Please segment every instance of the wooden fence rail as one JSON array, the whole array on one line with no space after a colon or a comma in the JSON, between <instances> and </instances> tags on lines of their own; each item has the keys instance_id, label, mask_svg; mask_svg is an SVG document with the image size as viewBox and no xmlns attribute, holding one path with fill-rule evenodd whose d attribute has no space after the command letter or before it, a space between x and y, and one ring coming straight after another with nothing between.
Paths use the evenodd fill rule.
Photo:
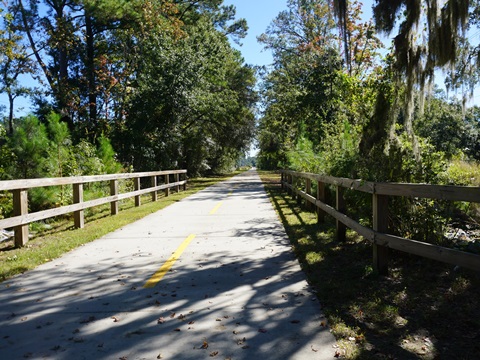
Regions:
<instances>
[{"instance_id":1,"label":"wooden fence rail","mask_svg":"<svg viewBox=\"0 0 480 360\"><path fill-rule=\"evenodd\" d=\"M15 247L23 247L28 240L28 224L49 218L74 212L74 224L76 228L84 228L84 210L93 207L109 203L111 204L111 214L115 216L118 212L118 201L133 197L135 198L135 206L141 206L140 195L151 193L152 201L157 201L157 191L165 190L165 196L169 196L169 188L175 188L178 192L181 185L185 191L187 181L186 176L187 170L167 170L163 171L130 173L88 176L53 178L29 179L0 181L0 191L13 191L13 217L0 220L0 229L14 228ZM28 190L34 188L61 185L73 185L73 204L32 213L28 213ZM110 196L87 201L83 201L83 185L88 183L110 181ZM119 194L118 180L133 179L134 191ZM141 189L140 178L151 178L151 187ZM163 184L157 185L157 177L163 177ZM170 182L170 176L174 176L174 182ZM181 173L185 179L180 180Z\"/></svg>"},{"instance_id":2,"label":"wooden fence rail","mask_svg":"<svg viewBox=\"0 0 480 360\"><path fill-rule=\"evenodd\" d=\"M304 173L286 170L281 170L281 181L282 189L286 189L288 193L299 200L304 199L307 204L315 204L317 211L318 221L322 223L325 213L336 219L336 236L339 241L345 241L346 227L351 228L373 244L373 267L379 274L386 274L388 270L388 263L389 249L394 249L432 259L480 271L480 256L475 254L400 237L388 234L388 196L397 196L471 202L480 203L480 187L447 186L418 184L388 183L379 183L326 176L310 173ZM373 229L363 226L345 214L345 204L344 189L349 189L372 194ZM325 184L335 185L336 193L335 207L328 205L325 201ZM317 182L317 192L316 197L310 194L312 181ZM304 189L298 186L300 178L306 181Z\"/></svg>"}]
</instances>

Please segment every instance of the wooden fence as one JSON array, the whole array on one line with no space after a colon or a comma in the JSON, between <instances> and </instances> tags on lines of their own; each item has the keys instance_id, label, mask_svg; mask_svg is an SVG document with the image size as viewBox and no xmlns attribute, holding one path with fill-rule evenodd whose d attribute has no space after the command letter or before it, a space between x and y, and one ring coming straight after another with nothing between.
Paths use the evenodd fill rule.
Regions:
<instances>
[{"instance_id":1,"label":"wooden fence","mask_svg":"<svg viewBox=\"0 0 480 360\"><path fill-rule=\"evenodd\" d=\"M0 181L0 191L13 191L13 217L0 220L0 229L14 228L15 247L23 247L28 240L28 224L49 218L74 212L74 227L79 228L84 228L84 209L110 203L112 215L116 215L118 211L118 201L133 197L135 198L135 206L141 206L140 195L151 193L152 201L157 201L157 191L164 190L166 197L172 187L179 191L180 187L186 188L186 170L168 170L164 171L114 174L93 176L50 178L16 180ZM33 213L28 213L28 190L33 188L53 186L61 186L64 185L73 185L73 204L54 208ZM83 185L88 183L110 181L110 196L87 201L83 201ZM134 191L119 194L118 180L133 179ZM141 178L150 178L151 187L141 189ZM164 178L163 184L157 185L158 176ZM170 177L174 177L174 182L170 182ZM179 178L183 174L184 180Z\"/></svg>"},{"instance_id":2,"label":"wooden fence","mask_svg":"<svg viewBox=\"0 0 480 360\"><path fill-rule=\"evenodd\" d=\"M345 241L346 227L351 228L373 244L373 267L379 274L386 274L388 270L388 257L390 248L432 259L480 271L480 256L475 254L418 241L388 234L388 196L395 196L436 199L480 203L480 187L445 186L437 185L393 183L379 183L326 176L316 174L282 170L281 175L282 189L286 189L292 196L305 199L306 203L315 204L319 222L323 221L325 212L336 219L336 236L339 241ZM344 195L345 188L372 194L373 229L363 226L345 214L346 202ZM336 193L335 208L325 203L325 184L335 185ZM317 182L317 192L316 196L311 195L312 181Z\"/></svg>"}]
</instances>

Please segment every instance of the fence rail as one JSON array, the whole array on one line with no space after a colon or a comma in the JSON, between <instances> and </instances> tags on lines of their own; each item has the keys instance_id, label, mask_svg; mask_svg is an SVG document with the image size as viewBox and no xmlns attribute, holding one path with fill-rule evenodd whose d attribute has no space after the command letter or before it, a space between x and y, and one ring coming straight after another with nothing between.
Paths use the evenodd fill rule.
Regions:
<instances>
[{"instance_id":1,"label":"fence rail","mask_svg":"<svg viewBox=\"0 0 480 360\"><path fill-rule=\"evenodd\" d=\"M386 183L379 183L326 176L310 173L304 173L286 170L281 170L281 181L282 189L286 188L289 193L295 197L302 198L309 204L315 205L319 222L323 222L325 213L336 219L336 236L339 241L345 241L346 227L355 231L373 244L373 266L377 272L385 275L388 271L388 265L389 249L394 249L432 259L480 271L480 256L475 254L418 241L388 234L388 197L396 196L448 200L480 203L480 187L447 186L420 184ZM373 229L364 226L345 215L346 202L344 192L345 188L372 194ZM325 200L325 184L335 185L336 201L335 207L327 204ZM311 194L312 181L317 182L317 192L316 197ZM300 179L305 180L300 184ZM303 189L298 185L304 185Z\"/></svg>"},{"instance_id":2,"label":"fence rail","mask_svg":"<svg viewBox=\"0 0 480 360\"><path fill-rule=\"evenodd\" d=\"M186 177L187 170L167 170L163 171L130 173L88 176L32 179L0 181L0 191L13 191L13 217L0 220L0 229L14 228L15 247L23 247L28 240L28 224L49 218L74 212L74 224L76 228L84 228L84 210L93 207L109 203L111 204L111 214L115 216L118 212L118 201L129 198L135 197L135 206L141 206L140 195L151 193L152 201L157 201L157 192L163 189L167 197L172 187L178 191L182 185L185 191L187 182ZM73 204L32 213L28 213L28 190L33 188L53 186L60 186L63 185L73 185ZM83 201L83 185L88 183L110 181L110 196L87 201ZM134 191L119 194L118 180L132 179L134 184ZM140 178L151 178L151 187L141 189ZM157 185L158 176L164 178L164 184ZM170 176L174 176L174 182L170 182ZM179 178L183 174L184 180Z\"/></svg>"}]
</instances>

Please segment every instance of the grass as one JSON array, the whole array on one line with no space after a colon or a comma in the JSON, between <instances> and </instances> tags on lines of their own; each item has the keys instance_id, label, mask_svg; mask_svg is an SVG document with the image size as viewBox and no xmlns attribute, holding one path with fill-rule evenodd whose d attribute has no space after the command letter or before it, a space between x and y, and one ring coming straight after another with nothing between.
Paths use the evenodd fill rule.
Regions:
<instances>
[{"instance_id":1,"label":"grass","mask_svg":"<svg viewBox=\"0 0 480 360\"><path fill-rule=\"evenodd\" d=\"M30 228L33 235L24 248L14 248L13 240L0 243L0 282L13 276L34 268L82 245L97 239L106 234L144 217L218 182L225 180L236 174L231 174L227 176L189 179L187 191L174 192L168 197L160 196L157 202L152 202L150 195L142 196L140 207L135 207L132 199L123 203L120 207L119 213L115 216L110 216L110 209L108 205L98 207L93 210L86 211L85 222L85 227L81 229L74 229L73 224L73 217L54 219L46 226L42 223L31 224Z\"/></svg>"},{"instance_id":2,"label":"grass","mask_svg":"<svg viewBox=\"0 0 480 360\"><path fill-rule=\"evenodd\" d=\"M372 248L370 243L352 231L347 231L347 241L340 243L335 240L335 222L327 217L325 223L318 224L315 214L307 211L280 188L280 175L262 171L260 174L270 198L284 225L296 255L310 283L316 291L338 345L337 356L348 359L477 359L480 352L480 275L475 272L392 250L388 276L382 277L375 274L372 267Z\"/></svg>"}]
</instances>

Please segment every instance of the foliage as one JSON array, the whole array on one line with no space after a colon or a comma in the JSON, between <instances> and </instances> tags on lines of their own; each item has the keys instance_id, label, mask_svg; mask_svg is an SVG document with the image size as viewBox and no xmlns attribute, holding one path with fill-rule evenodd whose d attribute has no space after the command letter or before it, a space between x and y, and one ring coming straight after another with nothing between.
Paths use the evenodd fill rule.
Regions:
<instances>
[{"instance_id":1,"label":"foliage","mask_svg":"<svg viewBox=\"0 0 480 360\"><path fill-rule=\"evenodd\" d=\"M288 2L288 10L279 14L259 40L274 52L274 67L264 77L262 92L264 109L259 128L259 166L264 169L275 169L283 166L294 170L320 173L332 176L364 179L369 181L446 184L472 185L476 183L469 168L458 161L469 161L474 170L473 160L478 159L478 108L466 109L457 100L450 100L440 91L433 92L424 103L424 88L413 88L413 84L422 79L409 79L418 59L414 58L406 70L401 63L404 59L397 48L382 59L378 57L379 44L367 22L363 24L360 19L360 3L346 1L345 6L343 36L347 46L343 50L344 63L341 61L342 49L338 47L338 40L331 21L328 4L322 1L292 1ZM470 209L464 209L457 203L446 209L441 202L412 199L392 199L390 205L398 214L390 219L390 230L399 235L433 243L442 243L445 231L458 216L478 216ZM354 195L350 201L348 212L363 222L369 222L369 199ZM412 24L418 22L412 9L421 1L409 2L405 8L401 0L392 5L392 15L400 9L406 9L404 22L399 30L401 34ZM423 48L417 54L422 60L439 50ZM383 6L382 14L387 14L388 3L379 0L377 11ZM444 8L442 13L447 14L453 8ZM441 24L432 22L430 26L445 26ZM408 49L414 49L420 44L412 44ZM392 24L397 20L393 17L388 19ZM423 69L415 74L423 77ZM404 41L400 35L395 41Z\"/></svg>"},{"instance_id":2,"label":"foliage","mask_svg":"<svg viewBox=\"0 0 480 360\"><path fill-rule=\"evenodd\" d=\"M2 55L0 55L0 93L6 93L9 101L8 108L8 133L13 135L14 102L17 97L30 94L32 90L22 85L18 78L22 75L34 75L36 71L35 65L29 55L27 47L23 41L23 36L17 30L15 23L15 18L18 14L18 9L9 9L13 11L11 12L6 9L0 8L0 18L4 22L0 26L0 49L2 49Z\"/></svg>"},{"instance_id":3,"label":"foliage","mask_svg":"<svg viewBox=\"0 0 480 360\"><path fill-rule=\"evenodd\" d=\"M138 170L186 166L193 173L221 171L234 165L237 159L249 146L254 134L255 123L253 107L256 101L254 69L244 64L240 54L230 46L228 39L238 42L245 36L248 28L245 19L235 19L235 6L225 6L218 0L184 1L162 0L114 1L108 0L63 1L14 0L5 4L5 21L0 28L0 46L7 56L2 56L2 74L8 74L8 79L4 77L0 91L12 93L16 77L22 74L32 75L42 86L41 91L35 93L36 115L46 125L49 112L60 114L59 122L67 124L70 135L69 141L75 144L86 142L99 145L99 157L113 158L113 148L125 167L133 167ZM57 174L66 174L74 170L63 169L71 161L59 143L56 148L57 158L64 157L62 164L58 163ZM119 167L114 164L108 164L103 160L107 172L118 171ZM9 121L9 134L13 135L13 116Z\"/></svg>"},{"instance_id":4,"label":"foliage","mask_svg":"<svg viewBox=\"0 0 480 360\"><path fill-rule=\"evenodd\" d=\"M9 140L9 144L15 157L16 167L10 170L13 178L36 178L45 176L46 172L46 160L49 149L49 144L47 132L45 125L40 123L36 117L30 115L20 120L13 135Z\"/></svg>"},{"instance_id":5,"label":"foliage","mask_svg":"<svg viewBox=\"0 0 480 360\"><path fill-rule=\"evenodd\" d=\"M120 172L122 168L121 164L116 161L114 150L107 139L100 138L98 148L84 139L77 144L72 143L70 132L66 123L61 121L60 115L52 113L47 116L46 125L42 123L34 116L30 115L16 121L14 133L11 137L7 137L2 126L4 136L0 136L1 148L1 158L0 167L2 179L34 178L41 177L57 177L104 174L110 172ZM55 187L37 188L29 190L29 205L31 210L39 210L72 203L72 187L56 186ZM12 211L9 198L5 198L5 202L0 200L0 210L3 216L10 216ZM86 190L95 191L99 190L91 187Z\"/></svg>"},{"instance_id":6,"label":"foliage","mask_svg":"<svg viewBox=\"0 0 480 360\"><path fill-rule=\"evenodd\" d=\"M234 163L242 151L247 149L254 133L254 118L252 110L256 98L253 88L255 82L253 69L243 64L239 53L231 48L225 36L216 30L210 21L203 19L185 28L189 36L174 41L163 34L153 34L143 40L139 66L142 71L138 75L135 85L136 90L132 95L129 104L127 121L118 140L124 162L129 157L136 169L143 170L158 168L166 168L185 167L192 175L209 171L219 171ZM159 48L164 50L159 53Z\"/></svg>"}]
</instances>

